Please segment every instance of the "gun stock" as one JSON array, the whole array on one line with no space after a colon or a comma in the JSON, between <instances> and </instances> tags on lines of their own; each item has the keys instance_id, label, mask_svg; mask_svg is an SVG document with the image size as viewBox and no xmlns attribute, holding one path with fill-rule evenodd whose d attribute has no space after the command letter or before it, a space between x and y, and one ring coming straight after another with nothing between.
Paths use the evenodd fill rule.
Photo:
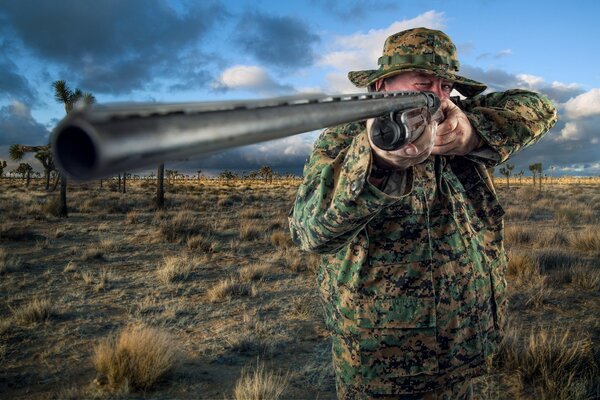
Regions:
<instances>
[{"instance_id":1,"label":"gun stock","mask_svg":"<svg viewBox=\"0 0 600 400\"><path fill-rule=\"evenodd\" d=\"M394 114L390 116L408 132L417 131L424 120L430 119L440 108L440 100L432 92L376 92L372 93L330 96L326 95L266 99L241 102L234 101L220 102L164 104L94 105L76 108L55 128L51 141L56 162L60 169L74 179L94 179L125 171L132 171L155 166L166 161L180 160L196 155L248 144L284 137L344 123ZM382 135L383 144L396 140L397 148L411 140L410 136L399 141L389 135Z\"/></svg>"}]
</instances>

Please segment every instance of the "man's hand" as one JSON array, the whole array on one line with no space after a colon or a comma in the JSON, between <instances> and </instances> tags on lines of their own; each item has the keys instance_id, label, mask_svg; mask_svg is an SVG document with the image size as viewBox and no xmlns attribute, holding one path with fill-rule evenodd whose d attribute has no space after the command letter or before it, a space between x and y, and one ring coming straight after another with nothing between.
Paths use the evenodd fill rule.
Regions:
<instances>
[{"instance_id":1,"label":"man's hand","mask_svg":"<svg viewBox=\"0 0 600 400\"><path fill-rule=\"evenodd\" d=\"M476 134L467 117L459 107L454 104L451 100L447 99L442 101L441 105L445 118L439 125L436 132L435 145L431 153L435 155L464 155L469 153L475 149L479 143L479 136Z\"/></svg>"},{"instance_id":2,"label":"man's hand","mask_svg":"<svg viewBox=\"0 0 600 400\"><path fill-rule=\"evenodd\" d=\"M434 143L436 135L437 122L434 121L427 125L424 131L415 141L404 146L400 149L392 151L383 150L374 145L371 140L371 127L374 119L368 119L367 124L368 137L374 156L374 161L377 166L383 169L396 170L403 170L422 162L429 156L434 148Z\"/></svg>"}]
</instances>

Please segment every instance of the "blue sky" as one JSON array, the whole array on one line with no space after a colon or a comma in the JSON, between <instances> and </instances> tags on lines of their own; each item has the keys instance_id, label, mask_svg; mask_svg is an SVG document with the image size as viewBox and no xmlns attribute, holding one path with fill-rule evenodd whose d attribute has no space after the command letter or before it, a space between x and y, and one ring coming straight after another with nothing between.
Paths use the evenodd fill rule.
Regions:
<instances>
[{"instance_id":1,"label":"blue sky","mask_svg":"<svg viewBox=\"0 0 600 400\"><path fill-rule=\"evenodd\" d=\"M541 92L553 99L559 110L559 122L541 142L512 159L518 172L534 162L542 162L549 174L600 175L600 101L599 36L600 1L456 1L412 0L408 1L332 0L277 1L107 0L4 0L0 5L0 158L8 161L7 150L10 143L46 144L50 131L64 115L64 108L54 100L50 83L62 78L72 87L92 92L99 102L126 101L208 101L258 98L310 92L357 92L346 78L347 71L375 68L385 37L395 32L420 25L445 31L458 46L462 75L487 83L491 91L520 87ZM309 133L169 164L167 168L190 172L200 169L211 173L225 168L248 171L267 163L282 172L299 173L318 132ZM29 162L37 168L37 160Z\"/></svg>"}]
</instances>

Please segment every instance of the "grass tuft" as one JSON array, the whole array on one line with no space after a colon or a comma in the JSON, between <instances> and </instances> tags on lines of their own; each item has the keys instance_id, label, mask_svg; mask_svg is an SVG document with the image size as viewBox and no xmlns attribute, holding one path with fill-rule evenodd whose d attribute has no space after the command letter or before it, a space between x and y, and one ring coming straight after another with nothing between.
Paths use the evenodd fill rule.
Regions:
<instances>
[{"instance_id":1,"label":"grass tuft","mask_svg":"<svg viewBox=\"0 0 600 400\"><path fill-rule=\"evenodd\" d=\"M276 375L270 371L266 371L264 365L259 363L256 368L250 370L244 369L240 378L236 383L234 390L234 398L237 400L247 400L280 399L284 392L288 384L288 377Z\"/></svg>"},{"instance_id":2,"label":"grass tuft","mask_svg":"<svg viewBox=\"0 0 600 400\"><path fill-rule=\"evenodd\" d=\"M179 353L170 334L160 330L142 325L130 325L122 330L118 335L108 338L101 342L94 348L93 363L99 376L98 381L107 384L111 390L127 393L131 390L147 390L153 387L161 380L167 377L175 368L180 358Z\"/></svg>"},{"instance_id":3,"label":"grass tuft","mask_svg":"<svg viewBox=\"0 0 600 400\"><path fill-rule=\"evenodd\" d=\"M18 308L12 310L14 320L19 324L27 325L45 321L51 318L54 314L54 310L49 299L35 299Z\"/></svg>"}]
</instances>

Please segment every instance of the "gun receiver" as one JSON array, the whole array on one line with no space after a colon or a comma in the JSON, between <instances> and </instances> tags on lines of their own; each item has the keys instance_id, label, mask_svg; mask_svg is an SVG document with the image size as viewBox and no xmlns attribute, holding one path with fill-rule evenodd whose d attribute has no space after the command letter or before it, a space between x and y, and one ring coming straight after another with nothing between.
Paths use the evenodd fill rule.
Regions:
<instances>
[{"instance_id":1,"label":"gun receiver","mask_svg":"<svg viewBox=\"0 0 600 400\"><path fill-rule=\"evenodd\" d=\"M184 159L194 155L293 135L313 130L369 118L382 117L384 121L374 143L384 149L398 148L416 138L425 125L440 108L440 101L432 92L374 92L348 95L276 98L266 100L165 104L94 105L77 108L58 124L52 135L52 145L56 162L60 169L75 179L92 179L104 177L119 172L137 170L154 166L167 161Z\"/></svg>"}]
</instances>

